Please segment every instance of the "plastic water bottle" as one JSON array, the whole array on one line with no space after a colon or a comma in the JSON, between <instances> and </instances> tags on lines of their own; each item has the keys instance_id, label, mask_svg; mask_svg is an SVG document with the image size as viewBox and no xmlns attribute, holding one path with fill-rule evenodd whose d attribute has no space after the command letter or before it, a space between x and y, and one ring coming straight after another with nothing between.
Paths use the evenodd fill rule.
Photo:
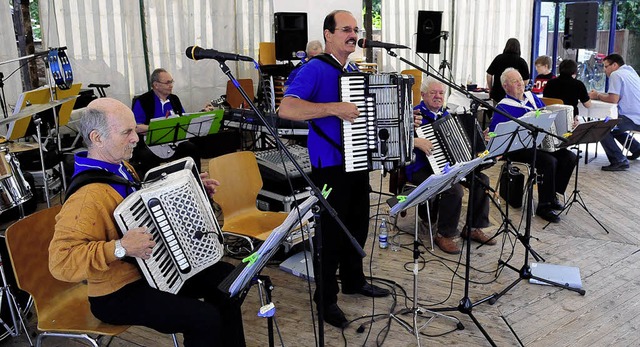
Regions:
<instances>
[{"instance_id":1,"label":"plastic water bottle","mask_svg":"<svg viewBox=\"0 0 640 347\"><path fill-rule=\"evenodd\" d=\"M388 230L386 222L384 218L383 218L379 228L379 247L382 249L386 249L388 246Z\"/></svg>"}]
</instances>

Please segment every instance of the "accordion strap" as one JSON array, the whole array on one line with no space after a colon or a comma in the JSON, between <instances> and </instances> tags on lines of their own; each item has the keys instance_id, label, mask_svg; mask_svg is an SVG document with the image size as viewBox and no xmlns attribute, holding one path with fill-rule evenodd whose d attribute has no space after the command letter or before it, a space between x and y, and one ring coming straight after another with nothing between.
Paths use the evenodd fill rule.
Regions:
<instances>
[{"instance_id":1,"label":"accordion strap","mask_svg":"<svg viewBox=\"0 0 640 347\"><path fill-rule=\"evenodd\" d=\"M134 188L139 189L141 185L139 182L133 182L123 177L107 171L98 169L89 169L81 172L72 178L65 195L65 201L74 193L82 187L88 184L95 183L121 184L126 186L129 188Z\"/></svg>"}]
</instances>

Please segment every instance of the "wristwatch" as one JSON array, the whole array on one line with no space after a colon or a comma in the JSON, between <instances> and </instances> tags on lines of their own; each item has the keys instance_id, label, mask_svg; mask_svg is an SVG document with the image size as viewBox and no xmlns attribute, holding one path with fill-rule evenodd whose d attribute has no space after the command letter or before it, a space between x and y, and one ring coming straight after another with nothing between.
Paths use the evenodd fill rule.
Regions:
<instances>
[{"instance_id":1,"label":"wristwatch","mask_svg":"<svg viewBox=\"0 0 640 347\"><path fill-rule=\"evenodd\" d=\"M126 255L126 249L122 246L121 241L120 239L115 241L115 248L114 255L117 257L115 258L121 259L125 257Z\"/></svg>"}]
</instances>

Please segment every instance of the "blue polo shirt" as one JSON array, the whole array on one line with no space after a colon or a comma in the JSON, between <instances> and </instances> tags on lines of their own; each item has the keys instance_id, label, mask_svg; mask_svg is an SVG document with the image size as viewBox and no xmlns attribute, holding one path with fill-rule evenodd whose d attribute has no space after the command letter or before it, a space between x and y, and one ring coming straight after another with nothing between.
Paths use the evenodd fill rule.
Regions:
<instances>
[{"instance_id":1,"label":"blue polo shirt","mask_svg":"<svg viewBox=\"0 0 640 347\"><path fill-rule=\"evenodd\" d=\"M286 92L284 97L294 97L314 103L340 102L339 87L339 76L344 72L319 59L312 59L302 66ZM314 131L313 127L309 123L309 130L307 143L311 164L317 168L340 166L344 163L342 152ZM341 125L342 120L336 116L329 116L312 120L329 138L342 148ZM358 71L356 67L351 64L347 64L344 69L348 72Z\"/></svg>"},{"instance_id":2,"label":"blue polo shirt","mask_svg":"<svg viewBox=\"0 0 640 347\"><path fill-rule=\"evenodd\" d=\"M518 100L508 95L506 95L505 99L510 99L520 104L520 106L516 106L503 103L502 101L496 105L496 108L516 118L520 118L521 117L528 112L536 109L543 108L545 105L538 97L533 94L531 94L535 103L531 103L526 97L524 101ZM503 115L498 113L494 113L489 127L489 131L494 131L497 124L511 120Z\"/></svg>"},{"instance_id":3,"label":"blue polo shirt","mask_svg":"<svg viewBox=\"0 0 640 347\"><path fill-rule=\"evenodd\" d=\"M75 157L74 172L73 177L84 171L98 169L107 171L115 174L127 179L132 182L134 181L133 177L123 163L117 164L108 163L100 160L89 158L87 156L88 152L86 151L76 153ZM113 183L109 185L114 188L124 199L136 189L134 188L129 188L125 185Z\"/></svg>"},{"instance_id":4,"label":"blue polo shirt","mask_svg":"<svg viewBox=\"0 0 640 347\"><path fill-rule=\"evenodd\" d=\"M171 115L171 113L180 114L186 112L183 110L179 110L180 112L173 110L173 107L168 98L164 104L163 104L157 95L153 92L154 106L154 115L150 118L158 118L162 117L166 118ZM140 101L136 100L135 104L133 105L132 110L135 116L136 124L145 124L146 120L146 115Z\"/></svg>"},{"instance_id":5,"label":"blue polo shirt","mask_svg":"<svg viewBox=\"0 0 640 347\"><path fill-rule=\"evenodd\" d=\"M439 119L449 115L448 110L441 108L438 112L434 112L428 109L423 100L412 109L419 110L423 118L422 119L421 125L424 125L432 123ZM428 160L425 153L418 148L414 148L415 161L405 167L405 173L408 180L412 181L413 174L417 172L428 165Z\"/></svg>"}]
</instances>

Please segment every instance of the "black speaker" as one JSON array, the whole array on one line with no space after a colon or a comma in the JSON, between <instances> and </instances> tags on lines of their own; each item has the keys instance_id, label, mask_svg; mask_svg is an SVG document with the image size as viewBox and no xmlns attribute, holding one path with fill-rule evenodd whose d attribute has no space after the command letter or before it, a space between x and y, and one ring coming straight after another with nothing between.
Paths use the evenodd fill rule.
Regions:
<instances>
[{"instance_id":1,"label":"black speaker","mask_svg":"<svg viewBox=\"0 0 640 347\"><path fill-rule=\"evenodd\" d=\"M282 61L300 59L305 56L298 56L296 52L305 52L308 39L307 18L307 13L278 12L274 14L275 18L275 37L276 59Z\"/></svg>"},{"instance_id":2,"label":"black speaker","mask_svg":"<svg viewBox=\"0 0 640 347\"><path fill-rule=\"evenodd\" d=\"M566 49L573 48L571 49L596 48L598 13L598 2L584 2L582 3L571 3L566 5L565 17L564 40L563 47Z\"/></svg>"},{"instance_id":3,"label":"black speaker","mask_svg":"<svg viewBox=\"0 0 640 347\"><path fill-rule=\"evenodd\" d=\"M440 53L440 42L442 15L442 11L419 11L418 18L416 52L421 53L437 54Z\"/></svg>"}]
</instances>

